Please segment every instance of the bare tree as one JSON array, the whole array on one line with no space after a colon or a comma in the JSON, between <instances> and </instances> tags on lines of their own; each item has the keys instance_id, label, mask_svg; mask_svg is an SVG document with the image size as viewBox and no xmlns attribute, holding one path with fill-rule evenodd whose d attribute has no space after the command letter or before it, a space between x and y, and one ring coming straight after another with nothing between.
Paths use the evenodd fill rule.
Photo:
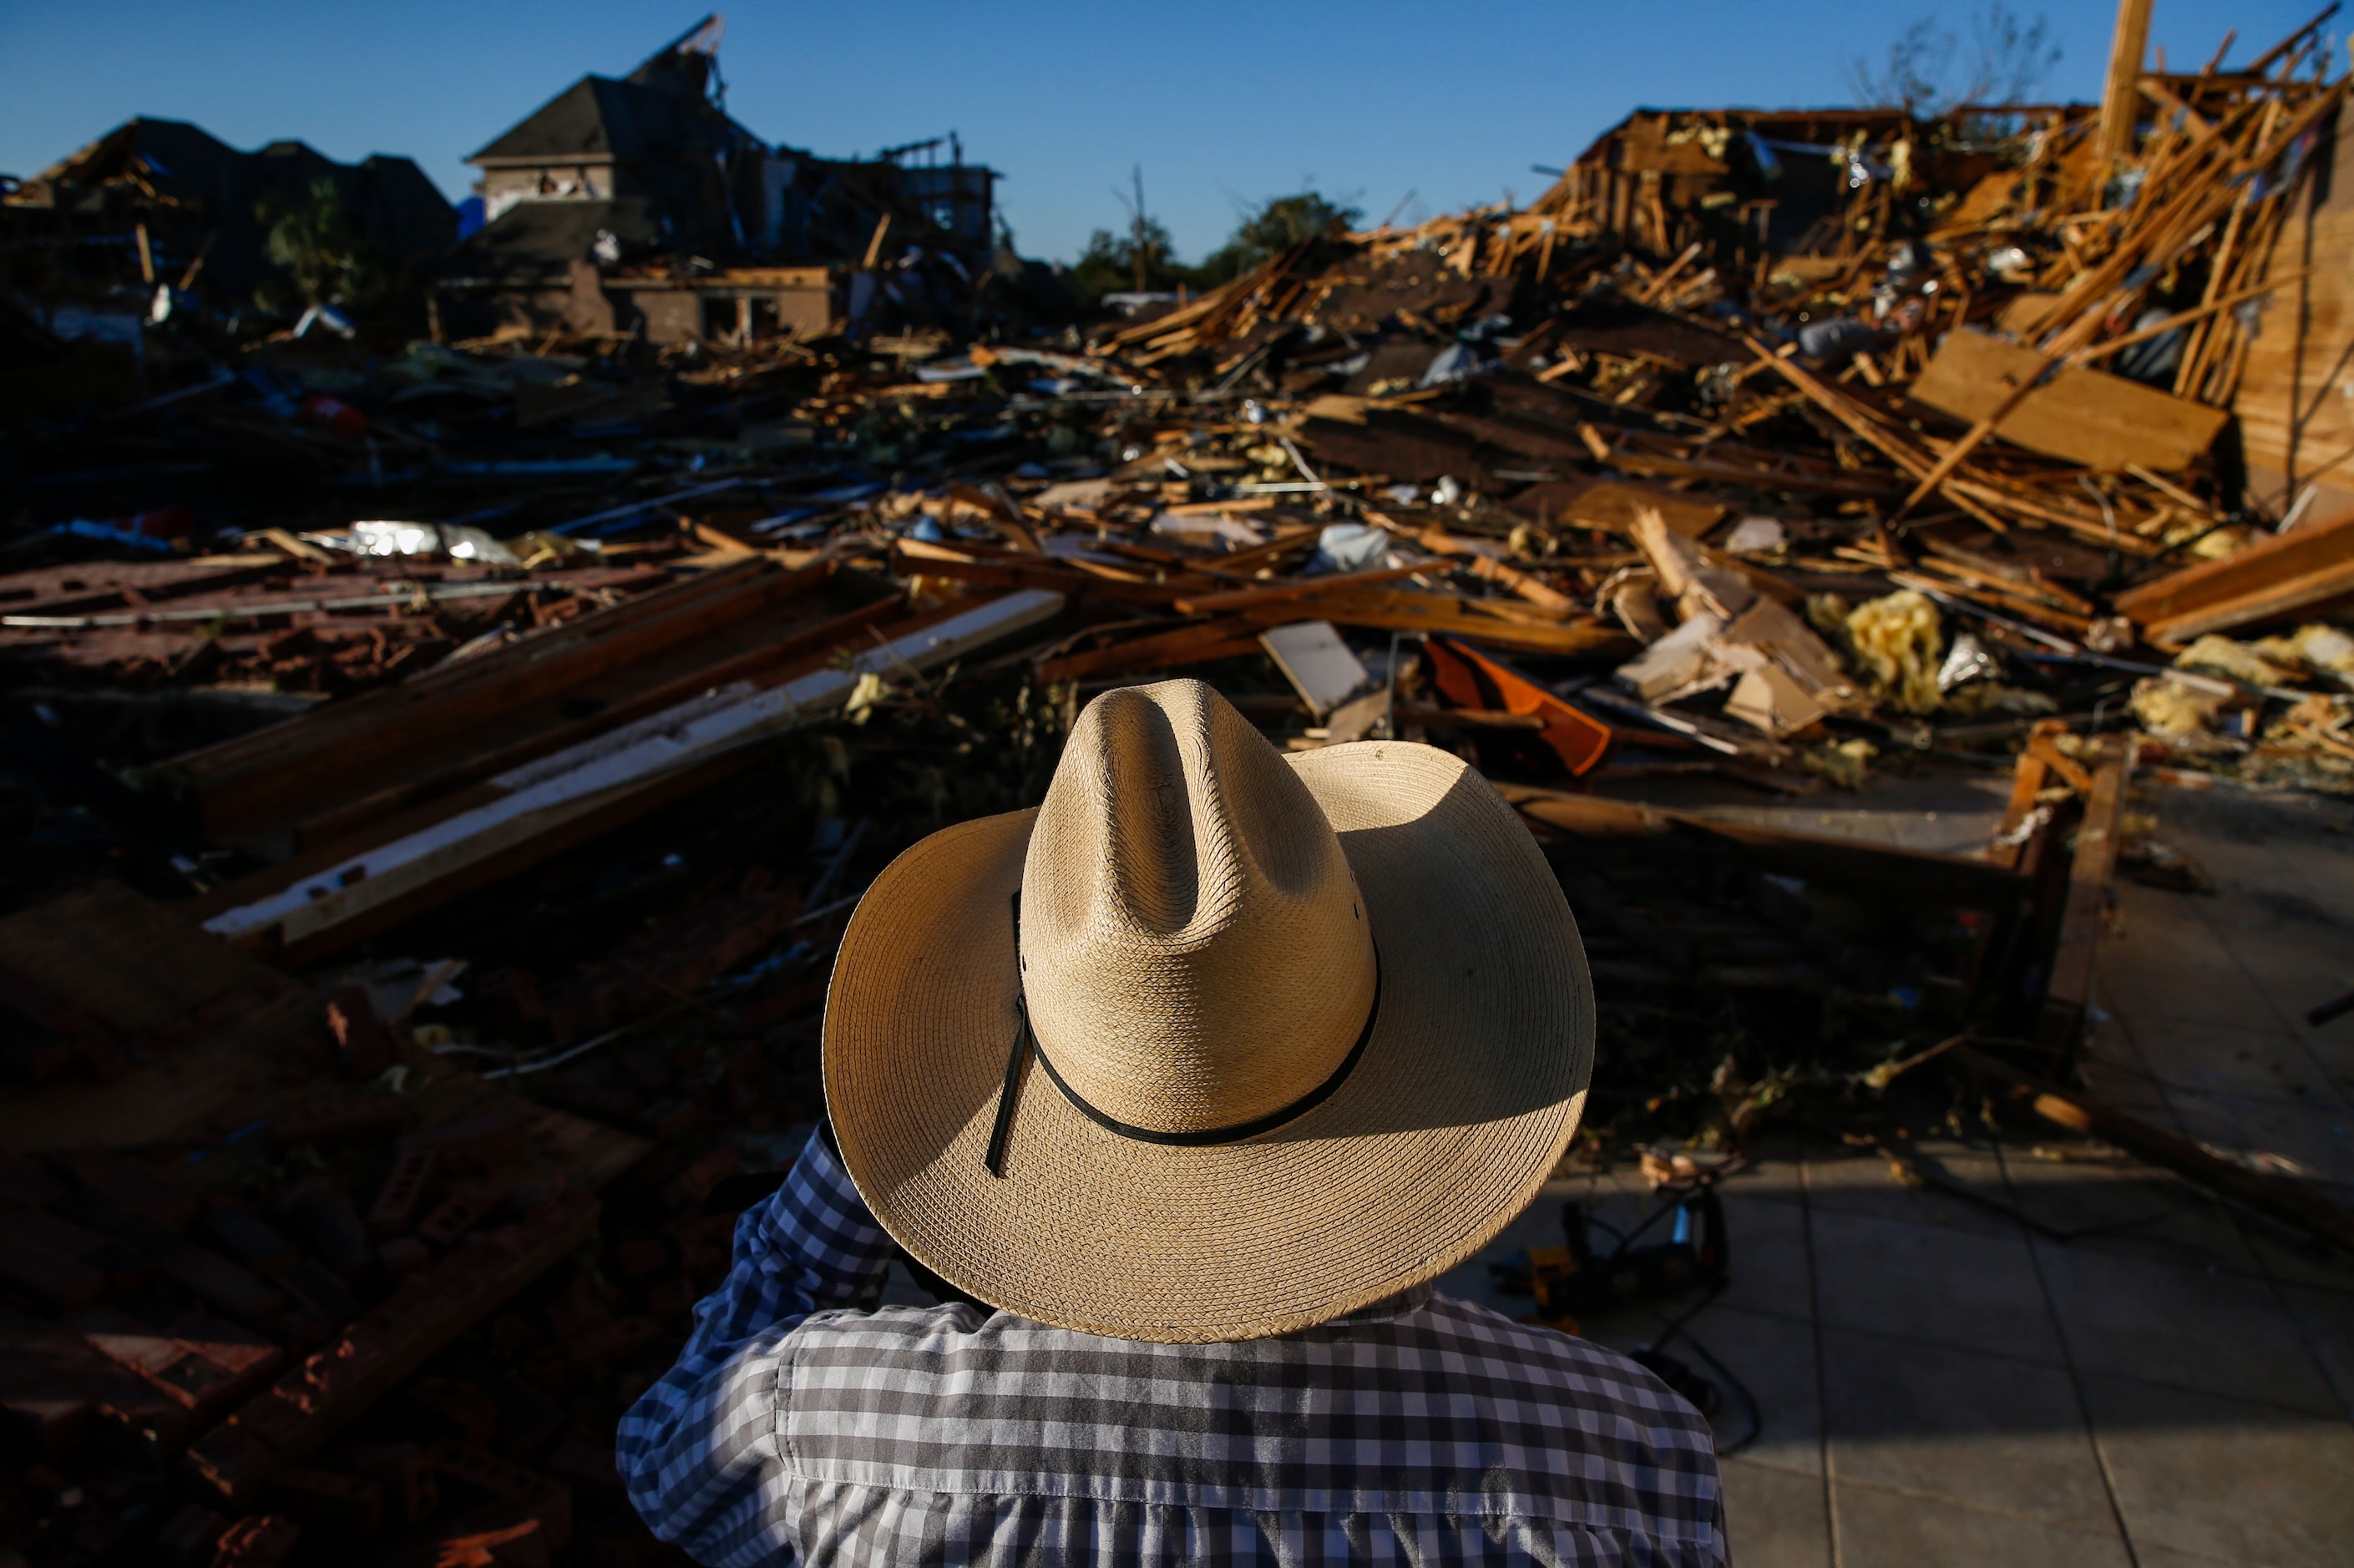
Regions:
<instances>
[{"instance_id":1,"label":"bare tree","mask_svg":"<svg viewBox=\"0 0 2354 1568\"><path fill-rule=\"evenodd\" d=\"M1878 66L1862 57L1850 59L1848 71L1859 102L1873 107L1899 108L1916 117L1930 117L1964 104L1989 104L2024 101L2041 86L2062 56L2043 14L2025 19L2000 0L1996 0L1969 18L1970 48L1966 51L1956 35L1930 16L1914 21L1889 45L1885 58Z\"/></svg>"},{"instance_id":2,"label":"bare tree","mask_svg":"<svg viewBox=\"0 0 2354 1568\"><path fill-rule=\"evenodd\" d=\"M1971 27L1977 50L1976 72L1967 89L1960 95L1959 103L1989 105L2027 101L2040 90L2061 58L2061 48L2051 39L2048 19L2041 12L2028 21L1996 0L1983 11L1971 16Z\"/></svg>"}]
</instances>

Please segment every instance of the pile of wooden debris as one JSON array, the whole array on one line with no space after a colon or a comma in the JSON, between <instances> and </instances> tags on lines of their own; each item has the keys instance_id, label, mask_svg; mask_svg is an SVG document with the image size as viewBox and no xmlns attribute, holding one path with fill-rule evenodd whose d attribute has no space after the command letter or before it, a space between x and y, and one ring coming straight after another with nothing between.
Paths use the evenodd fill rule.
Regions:
<instances>
[{"instance_id":1,"label":"pile of wooden debris","mask_svg":"<svg viewBox=\"0 0 2354 1568\"><path fill-rule=\"evenodd\" d=\"M814 1041L832 948L865 882L924 832L1037 800L1076 709L1105 687L1181 673L1211 681L1279 747L1415 739L1460 750L1514 803L1556 867L1589 945L1604 1024L1590 1127L1734 1146L1776 1115L1831 1116L1956 1035L2012 1042L1997 1072L2066 1075L2119 862L2196 880L2130 831L2135 772L2354 793L2354 524L2312 450L2324 412L2276 322L2335 280L2318 175L2345 91L2315 71L2317 23L2243 69L2131 76L2106 109L1637 114L1531 206L1308 241L1200 300L1021 343L821 335L686 354L594 339L416 348L373 365L333 344L278 344L56 434L28 472L61 495L214 477L183 514L125 501L16 537L0 605L10 714L0 949L11 1088L0 1147L0 1404L31 1453L0 1499L0 1547L33 1561L662 1562L614 1485L610 1423L675 1353L691 1304L725 1269L729 1223L822 1114Z\"/></svg>"}]
</instances>

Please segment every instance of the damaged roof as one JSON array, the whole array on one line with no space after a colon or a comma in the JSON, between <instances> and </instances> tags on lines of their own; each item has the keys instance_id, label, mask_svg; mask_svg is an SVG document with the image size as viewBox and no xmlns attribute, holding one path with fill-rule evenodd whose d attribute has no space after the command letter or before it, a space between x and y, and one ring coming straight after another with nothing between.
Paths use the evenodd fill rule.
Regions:
<instances>
[{"instance_id":1,"label":"damaged roof","mask_svg":"<svg viewBox=\"0 0 2354 1568\"><path fill-rule=\"evenodd\" d=\"M654 85L588 75L469 158L470 163L556 160L580 157L627 159L673 156L716 143L759 143L759 138L705 101L668 85Z\"/></svg>"},{"instance_id":2,"label":"damaged roof","mask_svg":"<svg viewBox=\"0 0 2354 1568\"><path fill-rule=\"evenodd\" d=\"M527 162L589 157L626 160L691 155L720 146L766 147L760 138L726 114L716 96L716 55L720 35L720 19L711 16L646 59L623 79L588 74L469 158L472 163Z\"/></svg>"},{"instance_id":3,"label":"damaged roof","mask_svg":"<svg viewBox=\"0 0 2354 1568\"><path fill-rule=\"evenodd\" d=\"M212 277L239 291L250 290L268 269L256 205L266 196L299 202L323 179L334 184L343 207L361 233L405 262L448 245L455 236L455 212L438 188L409 157L375 154L351 164L339 163L298 140L281 139L253 152L239 151L191 122L141 117L132 119L27 181L10 205L91 213L113 211L125 202L148 214L177 211L213 235L207 263Z\"/></svg>"}]
</instances>

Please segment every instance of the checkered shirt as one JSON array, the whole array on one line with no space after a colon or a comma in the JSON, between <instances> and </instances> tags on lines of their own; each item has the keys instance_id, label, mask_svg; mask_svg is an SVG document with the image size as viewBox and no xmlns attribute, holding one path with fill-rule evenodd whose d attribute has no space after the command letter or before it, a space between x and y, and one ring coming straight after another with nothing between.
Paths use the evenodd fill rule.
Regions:
<instances>
[{"instance_id":1,"label":"checkered shirt","mask_svg":"<svg viewBox=\"0 0 2354 1568\"><path fill-rule=\"evenodd\" d=\"M1642 1368L1596 1346L1422 1290L1311 1330L1237 1343L1169 1345L1106 1339L956 1305L864 1309L879 1292L893 1248L832 1152L814 1138L779 1190L738 1220L730 1277L696 1308L695 1329L676 1364L621 1421L617 1456L632 1503L656 1533L711 1565L1107 1563L1522 1563L1719 1568L1727 1557L1711 1429L1691 1407Z\"/></svg>"}]
</instances>

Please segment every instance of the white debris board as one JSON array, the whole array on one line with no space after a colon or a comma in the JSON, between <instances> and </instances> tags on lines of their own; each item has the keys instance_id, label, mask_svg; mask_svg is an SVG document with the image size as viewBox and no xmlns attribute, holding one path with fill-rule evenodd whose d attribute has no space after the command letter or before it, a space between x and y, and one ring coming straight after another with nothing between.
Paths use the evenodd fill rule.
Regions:
<instances>
[{"instance_id":1,"label":"white debris board","mask_svg":"<svg viewBox=\"0 0 2354 1568\"><path fill-rule=\"evenodd\" d=\"M1289 624L1263 632L1258 640L1320 720L1373 683L1370 673L1328 621L1309 621Z\"/></svg>"}]
</instances>

